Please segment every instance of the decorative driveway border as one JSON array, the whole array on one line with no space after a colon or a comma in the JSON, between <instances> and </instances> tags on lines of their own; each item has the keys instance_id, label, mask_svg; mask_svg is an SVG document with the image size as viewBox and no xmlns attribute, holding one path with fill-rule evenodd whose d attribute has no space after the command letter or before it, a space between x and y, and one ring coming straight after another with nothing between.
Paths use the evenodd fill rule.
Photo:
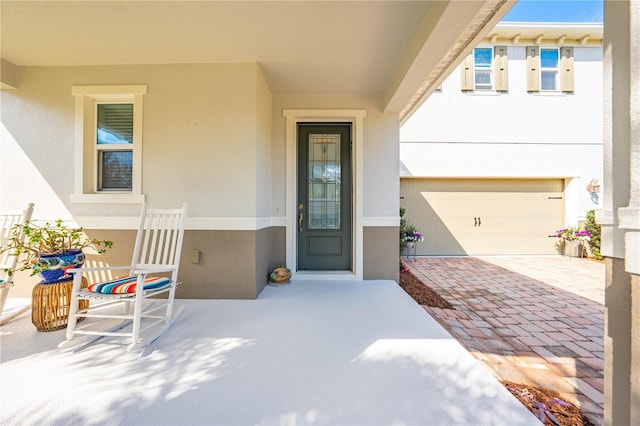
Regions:
<instances>
[{"instance_id":1,"label":"decorative driveway border","mask_svg":"<svg viewBox=\"0 0 640 426\"><path fill-rule=\"evenodd\" d=\"M555 256L551 257L456 257L452 258L436 257L419 258L409 261L408 265L413 274L451 303L456 310L423 307L475 356L488 365L499 379L555 390L568 400L579 406L582 412L597 424L603 424L604 316L604 264L582 259Z\"/></svg>"}]
</instances>

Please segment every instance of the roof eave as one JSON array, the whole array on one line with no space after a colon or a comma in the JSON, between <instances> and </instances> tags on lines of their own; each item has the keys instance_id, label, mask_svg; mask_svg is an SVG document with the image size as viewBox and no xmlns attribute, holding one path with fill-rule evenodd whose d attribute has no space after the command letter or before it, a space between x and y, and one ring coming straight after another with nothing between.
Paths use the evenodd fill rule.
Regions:
<instances>
[{"instance_id":1,"label":"roof eave","mask_svg":"<svg viewBox=\"0 0 640 426\"><path fill-rule=\"evenodd\" d=\"M515 0L489 0L478 2L459 2L451 0L444 2L432 2L396 70L384 96L384 113L399 113L401 123L408 118L441 83L466 55L500 20L516 2Z\"/></svg>"}]
</instances>

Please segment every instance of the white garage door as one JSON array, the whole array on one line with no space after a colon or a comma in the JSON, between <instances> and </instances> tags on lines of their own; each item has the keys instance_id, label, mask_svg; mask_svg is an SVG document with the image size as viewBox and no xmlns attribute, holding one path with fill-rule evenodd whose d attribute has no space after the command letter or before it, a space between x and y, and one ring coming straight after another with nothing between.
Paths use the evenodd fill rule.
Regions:
<instances>
[{"instance_id":1,"label":"white garage door","mask_svg":"<svg viewBox=\"0 0 640 426\"><path fill-rule=\"evenodd\" d=\"M417 245L417 255L499 255L556 254L555 239L547 237L562 226L564 214L564 180L560 179L419 179L401 179L401 206L406 208L405 218L425 235L425 241Z\"/></svg>"}]
</instances>

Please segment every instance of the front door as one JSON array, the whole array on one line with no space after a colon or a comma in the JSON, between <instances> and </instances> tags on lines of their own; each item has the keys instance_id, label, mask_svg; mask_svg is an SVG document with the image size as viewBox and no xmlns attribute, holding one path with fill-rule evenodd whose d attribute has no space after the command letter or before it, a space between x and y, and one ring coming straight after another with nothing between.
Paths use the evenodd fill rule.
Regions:
<instances>
[{"instance_id":1,"label":"front door","mask_svg":"<svg viewBox=\"0 0 640 426\"><path fill-rule=\"evenodd\" d=\"M332 124L314 123L298 125L298 183L297 224L298 270L318 271L322 270L343 271L352 269L351 243L352 239L352 195L351 152L351 124Z\"/></svg>"}]
</instances>

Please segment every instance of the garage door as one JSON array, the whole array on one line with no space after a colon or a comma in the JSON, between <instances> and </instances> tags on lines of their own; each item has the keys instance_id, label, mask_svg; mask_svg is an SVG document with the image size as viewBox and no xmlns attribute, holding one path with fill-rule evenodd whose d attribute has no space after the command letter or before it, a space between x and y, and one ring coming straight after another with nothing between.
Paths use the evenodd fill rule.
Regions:
<instances>
[{"instance_id":1,"label":"garage door","mask_svg":"<svg viewBox=\"0 0 640 426\"><path fill-rule=\"evenodd\" d=\"M509 255L556 254L555 241L547 236L562 226L564 214L564 179L401 179L401 206L406 209L405 219L425 235L425 241L417 245L417 255Z\"/></svg>"}]
</instances>

